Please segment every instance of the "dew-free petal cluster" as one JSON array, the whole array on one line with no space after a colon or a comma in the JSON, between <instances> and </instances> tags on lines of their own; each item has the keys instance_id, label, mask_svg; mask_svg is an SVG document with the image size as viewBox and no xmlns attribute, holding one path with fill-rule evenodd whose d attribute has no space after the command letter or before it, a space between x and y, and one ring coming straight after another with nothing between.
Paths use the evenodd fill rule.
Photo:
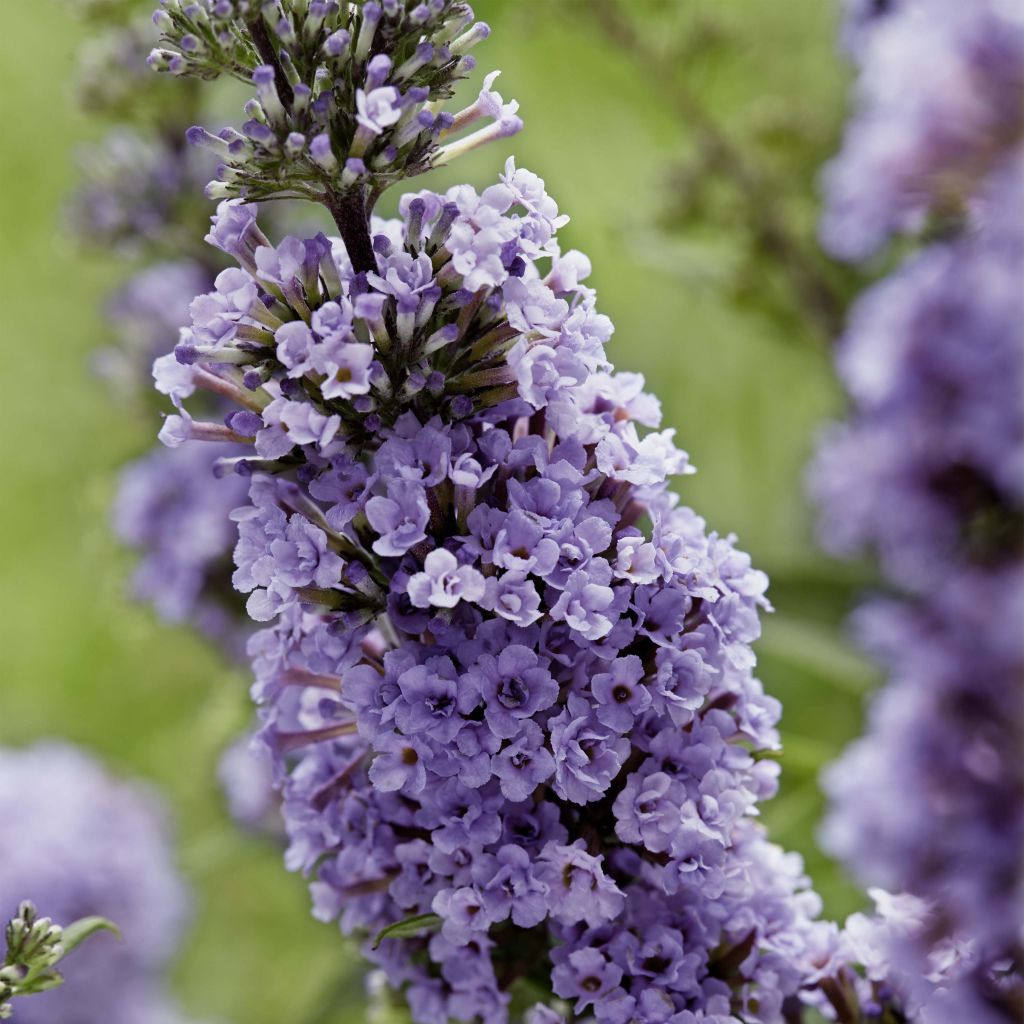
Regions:
<instances>
[{"instance_id":1,"label":"dew-free petal cluster","mask_svg":"<svg viewBox=\"0 0 1024 1024\"><path fill-rule=\"evenodd\" d=\"M179 408L173 441L222 437L220 426L190 417L197 390L233 397L241 409L225 421L250 484L249 503L236 511L235 587L247 594L250 616L269 625L250 640L264 743L272 756L289 837L288 866L311 875L315 914L369 936L411 916L436 914L437 927L366 949L421 1022L507 1021L511 987L528 981L575 1006L578 1018L612 1022L722 1019L775 1022L798 997L823 925L798 859L770 845L755 820L758 803L775 792L778 707L752 673L767 580L727 538L713 533L666 488L668 475L692 471L636 374L614 374L604 352L612 326L596 309L585 257L561 251L554 235L565 220L537 177L509 162L497 185L405 196L398 221L372 223L376 271L356 272L338 240L285 238L274 246L257 226L255 209L230 200L219 208L209 239L240 262L195 302L175 354L155 362L156 384Z\"/></svg>"}]
</instances>

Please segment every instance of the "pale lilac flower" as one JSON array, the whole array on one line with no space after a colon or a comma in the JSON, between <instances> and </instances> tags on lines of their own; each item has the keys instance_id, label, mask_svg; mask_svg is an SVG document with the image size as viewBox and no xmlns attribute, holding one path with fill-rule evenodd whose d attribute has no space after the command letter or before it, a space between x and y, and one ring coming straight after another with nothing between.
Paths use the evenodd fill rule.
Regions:
<instances>
[{"instance_id":1,"label":"pale lilac flower","mask_svg":"<svg viewBox=\"0 0 1024 1024\"><path fill-rule=\"evenodd\" d=\"M425 528L429 519L429 512L422 488L411 482L393 481L388 488L388 497L377 496L370 498L366 506L366 514L370 524L380 536L372 546L377 553L386 556L399 556L426 538Z\"/></svg>"},{"instance_id":2,"label":"pale lilac flower","mask_svg":"<svg viewBox=\"0 0 1024 1024\"><path fill-rule=\"evenodd\" d=\"M408 585L408 593L412 603L418 607L425 608L432 606L442 608L453 608L462 600L477 602L484 596L484 579L481 573L470 565L460 565L455 555L446 549L440 548L428 553L424 562L424 570L411 576Z\"/></svg>"},{"instance_id":3,"label":"pale lilac flower","mask_svg":"<svg viewBox=\"0 0 1024 1024\"><path fill-rule=\"evenodd\" d=\"M374 135L379 135L386 128L396 123L401 115L398 92L394 87L384 86L369 91L357 90L356 95L357 122Z\"/></svg>"},{"instance_id":4,"label":"pale lilac flower","mask_svg":"<svg viewBox=\"0 0 1024 1024\"><path fill-rule=\"evenodd\" d=\"M622 911L624 896L612 880L607 877L602 864L603 858L586 853L583 840L577 840L568 846L548 842L541 853L538 878L548 886L551 897L553 916L567 924L585 922L593 928L613 919Z\"/></svg>"}]
</instances>

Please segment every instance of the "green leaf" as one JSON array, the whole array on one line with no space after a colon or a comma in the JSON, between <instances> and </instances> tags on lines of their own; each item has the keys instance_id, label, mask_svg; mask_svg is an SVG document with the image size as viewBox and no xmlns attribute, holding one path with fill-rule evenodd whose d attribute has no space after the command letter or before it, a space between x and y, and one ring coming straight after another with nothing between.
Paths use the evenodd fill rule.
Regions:
<instances>
[{"instance_id":1,"label":"green leaf","mask_svg":"<svg viewBox=\"0 0 1024 1024\"><path fill-rule=\"evenodd\" d=\"M63 976L54 969L45 969L38 973L31 973L17 986L16 993L19 997L37 994L61 986L64 982Z\"/></svg>"},{"instance_id":2,"label":"green leaf","mask_svg":"<svg viewBox=\"0 0 1024 1024\"><path fill-rule=\"evenodd\" d=\"M427 913L408 917L385 928L378 933L373 944L373 949L377 949L383 940L389 938L401 938L418 936L426 931L434 931L441 927L442 920L437 914Z\"/></svg>"},{"instance_id":3,"label":"green leaf","mask_svg":"<svg viewBox=\"0 0 1024 1024\"><path fill-rule=\"evenodd\" d=\"M118 927L110 921L102 917L96 916L82 918L63 928L63 935L61 943L64 949L65 955L72 951L87 938L99 931L103 930L112 932L118 940L122 941L122 935Z\"/></svg>"}]
</instances>

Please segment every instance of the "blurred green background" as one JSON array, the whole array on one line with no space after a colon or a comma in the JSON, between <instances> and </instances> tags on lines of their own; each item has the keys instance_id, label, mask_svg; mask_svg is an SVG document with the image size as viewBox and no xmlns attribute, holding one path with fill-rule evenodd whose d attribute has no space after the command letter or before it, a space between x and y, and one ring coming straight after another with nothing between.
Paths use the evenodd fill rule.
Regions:
<instances>
[{"instance_id":1,"label":"blurred green background","mask_svg":"<svg viewBox=\"0 0 1024 1024\"><path fill-rule=\"evenodd\" d=\"M768 619L759 653L765 687L785 703L783 791L764 813L776 840L803 853L829 913L841 917L859 905L859 894L815 847L814 832L822 810L817 774L859 730L863 703L874 677L842 640L841 621L863 579L816 554L801 477L817 428L842 407L830 368L828 343L851 285L813 248L817 170L835 146L845 104L846 72L834 46L836 10L819 0L676 0L603 4L597 0L482 0L474 5L495 31L477 53L481 70L502 67L501 90L519 99L527 129L508 144L476 153L422 188L462 179L483 186L495 179L508 153L544 177L570 222L562 243L590 255L601 307L618 326L610 351L619 368L643 372L700 472L682 482L682 495L720 532L734 531L772 579L776 614ZM96 749L120 772L147 777L163 786L176 811L181 863L197 893L195 923L174 972L175 989L194 1017L247 1024L335 1024L362 1019L354 956L329 927L311 921L303 880L285 874L273 843L243 836L229 823L212 781L218 753L248 720L247 679L187 630L167 628L124 596L131 559L112 539L107 512L119 465L151 445L158 423L118 404L88 370L89 354L107 340L100 308L105 294L134 267L76 245L63 225L63 208L76 183L74 148L105 129L76 110L74 90L75 51L88 31L66 6L54 1L5 11L0 80L6 133L0 149L0 257L7 373L4 399L0 651L4 691L0 711L0 741L20 745L54 733Z\"/></svg>"}]
</instances>

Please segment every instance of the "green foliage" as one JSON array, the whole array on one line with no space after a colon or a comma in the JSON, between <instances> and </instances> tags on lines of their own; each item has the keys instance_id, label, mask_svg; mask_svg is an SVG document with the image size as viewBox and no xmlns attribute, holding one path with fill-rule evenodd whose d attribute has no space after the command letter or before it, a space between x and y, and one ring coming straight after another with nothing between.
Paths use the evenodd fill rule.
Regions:
<instances>
[{"instance_id":1,"label":"green foliage","mask_svg":"<svg viewBox=\"0 0 1024 1024\"><path fill-rule=\"evenodd\" d=\"M422 935L426 932L437 930L443 921L437 914L428 913L408 917L381 930L374 939L373 948L378 948L384 939L397 939Z\"/></svg>"}]
</instances>

